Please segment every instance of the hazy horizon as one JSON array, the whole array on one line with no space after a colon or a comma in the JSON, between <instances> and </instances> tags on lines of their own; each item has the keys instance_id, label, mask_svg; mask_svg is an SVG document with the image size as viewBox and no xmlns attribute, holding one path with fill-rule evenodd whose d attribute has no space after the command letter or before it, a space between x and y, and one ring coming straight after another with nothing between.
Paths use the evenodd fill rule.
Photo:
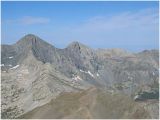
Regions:
<instances>
[{"instance_id":1,"label":"hazy horizon","mask_svg":"<svg viewBox=\"0 0 160 120\"><path fill-rule=\"evenodd\" d=\"M64 48L73 41L77 41L95 49L100 48L119 48L134 52L141 51L147 49L159 49L159 40L158 36L159 32L158 28L159 24L158 17L159 17L158 12L158 2L135 2L137 1L131 2L128 1L124 2L111 2L107 1L103 2L56 2L35 2L31 1L25 2L12 2L2 1L2 35L1 44L13 44L25 35L28 34L34 34L38 36L47 42L53 45L58 48Z\"/></svg>"}]
</instances>

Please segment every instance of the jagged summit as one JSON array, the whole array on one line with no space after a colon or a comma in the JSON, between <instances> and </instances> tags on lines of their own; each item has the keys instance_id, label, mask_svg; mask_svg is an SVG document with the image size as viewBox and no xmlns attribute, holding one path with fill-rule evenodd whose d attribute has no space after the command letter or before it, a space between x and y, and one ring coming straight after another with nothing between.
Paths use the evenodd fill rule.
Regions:
<instances>
[{"instance_id":1,"label":"jagged summit","mask_svg":"<svg viewBox=\"0 0 160 120\"><path fill-rule=\"evenodd\" d=\"M73 41L70 45L81 45L83 44L77 41Z\"/></svg>"},{"instance_id":2,"label":"jagged summit","mask_svg":"<svg viewBox=\"0 0 160 120\"><path fill-rule=\"evenodd\" d=\"M74 41L67 46L69 47L75 47L73 48L84 46L83 44L77 41Z\"/></svg>"},{"instance_id":3,"label":"jagged summit","mask_svg":"<svg viewBox=\"0 0 160 120\"><path fill-rule=\"evenodd\" d=\"M27 37L34 38L39 37L34 34L27 34L23 37Z\"/></svg>"},{"instance_id":4,"label":"jagged summit","mask_svg":"<svg viewBox=\"0 0 160 120\"><path fill-rule=\"evenodd\" d=\"M73 42L67 46L67 49L75 50L79 50L82 51L80 50L91 49L89 47L77 41L75 41Z\"/></svg>"},{"instance_id":5,"label":"jagged summit","mask_svg":"<svg viewBox=\"0 0 160 120\"><path fill-rule=\"evenodd\" d=\"M37 41L41 40L42 42L42 39L37 36L33 34L28 34L26 35L19 40L16 44L30 44Z\"/></svg>"},{"instance_id":6,"label":"jagged summit","mask_svg":"<svg viewBox=\"0 0 160 120\"><path fill-rule=\"evenodd\" d=\"M14 44L14 47L15 45L18 49L19 50L25 49L28 48L26 49L31 48L38 48L36 47L40 48L43 48L47 46L50 48L50 47L54 47L54 46L48 43L42 39L37 36L33 34L27 34Z\"/></svg>"}]
</instances>

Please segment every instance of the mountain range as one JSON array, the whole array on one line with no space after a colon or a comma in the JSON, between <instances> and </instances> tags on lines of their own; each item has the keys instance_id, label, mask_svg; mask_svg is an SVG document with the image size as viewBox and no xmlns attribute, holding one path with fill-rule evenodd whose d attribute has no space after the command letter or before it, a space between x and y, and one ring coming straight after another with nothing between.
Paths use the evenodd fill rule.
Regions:
<instances>
[{"instance_id":1,"label":"mountain range","mask_svg":"<svg viewBox=\"0 0 160 120\"><path fill-rule=\"evenodd\" d=\"M146 50L136 53L132 53L122 49L93 49L85 45L78 42L73 42L63 49L59 49L41 39L37 36L32 34L28 34L12 45L1 45L1 107L2 111L1 114L2 118L12 119L13 118L34 118L38 119L42 118L46 119L53 118L99 118L97 119L106 118L114 119L112 118L151 118L158 119L159 107L158 103L159 99L159 50Z\"/></svg>"}]
</instances>

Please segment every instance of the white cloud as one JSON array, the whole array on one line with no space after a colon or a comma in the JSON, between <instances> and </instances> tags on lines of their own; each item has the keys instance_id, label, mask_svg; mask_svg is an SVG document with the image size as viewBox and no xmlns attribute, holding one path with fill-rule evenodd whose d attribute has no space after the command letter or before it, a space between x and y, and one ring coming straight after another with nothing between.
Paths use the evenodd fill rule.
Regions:
<instances>
[{"instance_id":1,"label":"white cloud","mask_svg":"<svg viewBox=\"0 0 160 120\"><path fill-rule=\"evenodd\" d=\"M49 18L39 17L25 16L23 17L18 19L12 20L8 20L8 23L14 24L12 23L16 24L27 25L40 24L45 24L50 22L50 19Z\"/></svg>"},{"instance_id":2,"label":"white cloud","mask_svg":"<svg viewBox=\"0 0 160 120\"><path fill-rule=\"evenodd\" d=\"M119 29L123 30L124 29L139 28L154 27L157 23L158 25L158 12L152 9L147 9L143 10L135 12L129 12L131 11L126 12L111 16L96 16L92 18L91 18L84 23L80 25L79 25L74 29L78 32L101 32L115 30Z\"/></svg>"},{"instance_id":3,"label":"white cloud","mask_svg":"<svg viewBox=\"0 0 160 120\"><path fill-rule=\"evenodd\" d=\"M93 45L90 47L105 47L126 48L126 47L130 49L145 49L157 47L158 41L158 21L159 23L158 16L158 10L154 9L143 9L145 10L133 11L128 11L117 13L118 14L115 13L111 15L95 16L76 25L72 25L72 26L67 25L53 33L54 37L56 37L56 39L61 39L64 43L64 40L74 40L72 41L77 40L88 45Z\"/></svg>"},{"instance_id":4,"label":"white cloud","mask_svg":"<svg viewBox=\"0 0 160 120\"><path fill-rule=\"evenodd\" d=\"M21 19L20 20L21 23L29 25L32 24L43 24L51 22L50 21L50 19L41 17L35 17L27 16L25 17L24 17Z\"/></svg>"},{"instance_id":5,"label":"white cloud","mask_svg":"<svg viewBox=\"0 0 160 120\"><path fill-rule=\"evenodd\" d=\"M60 22L55 25L59 27L55 27L51 26L54 24L46 24L50 22L50 19L41 17L23 17L19 19L11 21L14 26L13 22L19 25L24 25L43 24L47 26L49 25L50 26L45 28L48 32L45 33L44 38L52 40L53 39L58 40L53 44L56 44L63 48L65 46L71 42L76 40L80 42L84 43L89 46L97 48L97 47L104 48L110 47L111 48L115 47L116 48L125 48L137 50L142 49L157 48L158 44L158 40L159 26L158 24L159 20L158 21L159 14L157 9L155 8L150 8L152 9L137 10L120 12L116 13L109 13L109 16L107 12L106 11L106 15L98 16L93 16L88 19L80 19L76 22L75 20L72 24L68 24L64 21L63 25L60 24ZM43 30L39 29L36 27L35 33L40 32L37 34L44 34ZM31 29L27 30L30 32ZM70 19L72 18L67 18Z\"/></svg>"}]
</instances>

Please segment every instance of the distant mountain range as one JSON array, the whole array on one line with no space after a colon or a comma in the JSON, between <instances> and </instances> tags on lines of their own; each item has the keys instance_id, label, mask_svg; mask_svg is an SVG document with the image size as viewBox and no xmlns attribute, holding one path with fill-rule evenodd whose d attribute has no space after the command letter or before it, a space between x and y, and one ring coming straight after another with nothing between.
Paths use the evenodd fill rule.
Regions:
<instances>
[{"instance_id":1,"label":"distant mountain range","mask_svg":"<svg viewBox=\"0 0 160 120\"><path fill-rule=\"evenodd\" d=\"M159 50L147 50L137 53L133 53L120 49L94 49L75 41L63 49L59 49L51 45L35 35L29 34L20 39L19 41L12 45L1 45L1 94L2 118L46 118L114 118L158 118L158 112L159 108L158 104L159 94Z\"/></svg>"}]
</instances>

